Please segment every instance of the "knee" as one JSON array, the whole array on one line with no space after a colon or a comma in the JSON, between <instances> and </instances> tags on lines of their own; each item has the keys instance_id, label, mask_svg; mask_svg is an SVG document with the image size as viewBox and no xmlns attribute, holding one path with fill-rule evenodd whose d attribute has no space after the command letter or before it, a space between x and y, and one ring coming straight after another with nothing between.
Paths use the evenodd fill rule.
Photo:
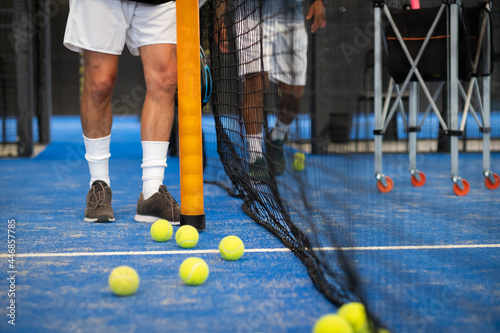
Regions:
<instances>
[{"instance_id":1,"label":"knee","mask_svg":"<svg viewBox=\"0 0 500 333\"><path fill-rule=\"evenodd\" d=\"M304 94L304 90L305 90L303 86L289 86L283 93L284 95L288 95L292 102L295 103L301 100Z\"/></svg>"},{"instance_id":2,"label":"knee","mask_svg":"<svg viewBox=\"0 0 500 333\"><path fill-rule=\"evenodd\" d=\"M116 79L115 75L104 73L95 74L86 76L85 81L85 87L87 91L93 100L100 101L110 98L113 92L114 87Z\"/></svg>"},{"instance_id":3,"label":"knee","mask_svg":"<svg viewBox=\"0 0 500 333\"><path fill-rule=\"evenodd\" d=\"M303 86L295 86L293 90L293 96L296 100L300 101L303 97L304 93L304 89L305 90Z\"/></svg>"},{"instance_id":4,"label":"knee","mask_svg":"<svg viewBox=\"0 0 500 333\"><path fill-rule=\"evenodd\" d=\"M177 87L177 70L174 68L153 72L146 78L147 92L156 95L161 94L174 95L176 91Z\"/></svg>"}]
</instances>

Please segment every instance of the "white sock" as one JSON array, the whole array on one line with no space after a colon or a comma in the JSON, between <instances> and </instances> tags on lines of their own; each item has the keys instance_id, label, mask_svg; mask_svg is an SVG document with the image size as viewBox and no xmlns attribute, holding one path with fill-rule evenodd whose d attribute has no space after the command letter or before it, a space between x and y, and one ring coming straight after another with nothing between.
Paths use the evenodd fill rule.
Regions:
<instances>
[{"instance_id":1,"label":"white sock","mask_svg":"<svg viewBox=\"0 0 500 333\"><path fill-rule=\"evenodd\" d=\"M259 156L262 156L263 149L262 134L263 133L259 133L259 134L248 135L247 138L248 142L249 150L250 163L254 163Z\"/></svg>"},{"instance_id":2,"label":"white sock","mask_svg":"<svg viewBox=\"0 0 500 333\"><path fill-rule=\"evenodd\" d=\"M283 123L278 119L277 118L274 129L271 132L271 141L280 140L284 140L285 137L289 130L290 126L290 124L285 124Z\"/></svg>"},{"instance_id":3,"label":"white sock","mask_svg":"<svg viewBox=\"0 0 500 333\"><path fill-rule=\"evenodd\" d=\"M110 186L109 171L110 145L110 135L102 138L92 139L88 138L83 135L86 151L85 158L88 162L91 179L90 180L89 187L91 187L94 181L101 180L105 182Z\"/></svg>"},{"instance_id":4,"label":"white sock","mask_svg":"<svg viewBox=\"0 0 500 333\"><path fill-rule=\"evenodd\" d=\"M150 198L154 193L158 192L159 186L163 184L164 174L167 163L166 164L169 142L155 141L141 141L143 152L143 163L141 164L143 185L143 193L144 199Z\"/></svg>"}]
</instances>

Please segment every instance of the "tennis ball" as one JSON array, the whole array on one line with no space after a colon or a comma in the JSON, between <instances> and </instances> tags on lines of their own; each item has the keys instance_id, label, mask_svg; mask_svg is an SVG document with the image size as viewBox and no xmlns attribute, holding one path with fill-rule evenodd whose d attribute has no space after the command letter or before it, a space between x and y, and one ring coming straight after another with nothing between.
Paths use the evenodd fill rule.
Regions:
<instances>
[{"instance_id":1,"label":"tennis ball","mask_svg":"<svg viewBox=\"0 0 500 333\"><path fill-rule=\"evenodd\" d=\"M292 168L296 171L303 171L305 167L305 156L304 154L300 152L296 152L294 155L294 160L292 164Z\"/></svg>"},{"instance_id":2,"label":"tennis ball","mask_svg":"<svg viewBox=\"0 0 500 333\"><path fill-rule=\"evenodd\" d=\"M305 161L305 154L301 152L296 152L294 155L295 160L300 160Z\"/></svg>"},{"instance_id":3,"label":"tennis ball","mask_svg":"<svg viewBox=\"0 0 500 333\"><path fill-rule=\"evenodd\" d=\"M176 233L175 238L178 245L183 248L193 248L197 243L199 238L199 234L197 230L197 229L192 226L188 225L184 225L179 228Z\"/></svg>"},{"instance_id":4,"label":"tennis ball","mask_svg":"<svg viewBox=\"0 0 500 333\"><path fill-rule=\"evenodd\" d=\"M324 315L317 320L313 328L313 333L354 333L353 329L350 323L344 318L339 315L335 314L328 314Z\"/></svg>"},{"instance_id":5,"label":"tennis ball","mask_svg":"<svg viewBox=\"0 0 500 333\"><path fill-rule=\"evenodd\" d=\"M134 294L138 288L140 280L138 275L136 271L132 268L128 266L120 266L113 269L108 279L108 283L110 288L113 293L119 296L128 296Z\"/></svg>"},{"instance_id":6,"label":"tennis ball","mask_svg":"<svg viewBox=\"0 0 500 333\"><path fill-rule=\"evenodd\" d=\"M341 306L338 311L337 314L344 318L351 324L354 329L354 333L359 333L363 332L368 331L368 324L367 317L364 305L358 302L350 302L352 303L347 303Z\"/></svg>"},{"instance_id":7,"label":"tennis ball","mask_svg":"<svg viewBox=\"0 0 500 333\"><path fill-rule=\"evenodd\" d=\"M170 239L173 233L173 229L172 225L167 221L162 219L158 219L151 227L151 235L154 240L158 242L164 242Z\"/></svg>"},{"instance_id":8,"label":"tennis ball","mask_svg":"<svg viewBox=\"0 0 500 333\"><path fill-rule=\"evenodd\" d=\"M244 245L241 239L236 236L232 235L230 236L224 237L221 241L219 245L219 251L222 257L226 260L237 260L241 258L244 253Z\"/></svg>"},{"instance_id":9,"label":"tennis ball","mask_svg":"<svg viewBox=\"0 0 500 333\"><path fill-rule=\"evenodd\" d=\"M198 257L190 257L185 259L180 266L179 270L179 274L181 278L186 284L191 285L200 285L204 283L207 279L209 274L209 268L205 261Z\"/></svg>"}]
</instances>

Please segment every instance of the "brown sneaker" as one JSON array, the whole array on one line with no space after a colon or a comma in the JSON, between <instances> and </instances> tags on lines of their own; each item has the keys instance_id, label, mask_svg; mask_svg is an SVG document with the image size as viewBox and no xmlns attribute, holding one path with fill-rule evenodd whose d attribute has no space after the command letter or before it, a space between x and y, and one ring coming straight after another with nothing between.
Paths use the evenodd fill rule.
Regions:
<instances>
[{"instance_id":1,"label":"brown sneaker","mask_svg":"<svg viewBox=\"0 0 500 333\"><path fill-rule=\"evenodd\" d=\"M111 206L112 194L111 188L103 181L97 180L93 182L92 186L87 195L86 200L87 206L84 213L84 221L89 222L111 222L115 221L113 210Z\"/></svg>"},{"instance_id":2,"label":"brown sneaker","mask_svg":"<svg viewBox=\"0 0 500 333\"><path fill-rule=\"evenodd\" d=\"M135 216L135 221L153 223L160 219L164 219L168 221L173 225L180 225L180 207L174 198L169 193L165 185L160 185L158 192L152 195L149 199L145 200L142 192L141 191L137 206L137 213Z\"/></svg>"}]
</instances>

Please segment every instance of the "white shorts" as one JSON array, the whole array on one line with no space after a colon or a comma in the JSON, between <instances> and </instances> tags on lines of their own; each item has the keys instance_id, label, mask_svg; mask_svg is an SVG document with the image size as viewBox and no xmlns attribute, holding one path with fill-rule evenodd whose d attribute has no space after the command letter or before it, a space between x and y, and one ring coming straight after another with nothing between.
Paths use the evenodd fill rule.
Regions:
<instances>
[{"instance_id":1,"label":"white shorts","mask_svg":"<svg viewBox=\"0 0 500 333\"><path fill-rule=\"evenodd\" d=\"M175 0L161 5L151 5L124 0L70 0L70 7L64 39L64 45L72 51L81 52L87 50L116 55L120 55L126 43L132 55L139 55L139 47L154 44L176 44L176 19Z\"/></svg>"},{"instance_id":2,"label":"white shorts","mask_svg":"<svg viewBox=\"0 0 500 333\"><path fill-rule=\"evenodd\" d=\"M264 21L260 26L262 29L262 33L259 28L259 21L248 17L236 24L237 38L236 42L239 56L239 74L243 76L250 73L255 73L264 71L269 73L269 79L275 82L282 82L289 85L302 86L306 85L307 65L307 50L308 38L306 29L303 21L299 23L286 23L281 21L271 20Z\"/></svg>"}]
</instances>

